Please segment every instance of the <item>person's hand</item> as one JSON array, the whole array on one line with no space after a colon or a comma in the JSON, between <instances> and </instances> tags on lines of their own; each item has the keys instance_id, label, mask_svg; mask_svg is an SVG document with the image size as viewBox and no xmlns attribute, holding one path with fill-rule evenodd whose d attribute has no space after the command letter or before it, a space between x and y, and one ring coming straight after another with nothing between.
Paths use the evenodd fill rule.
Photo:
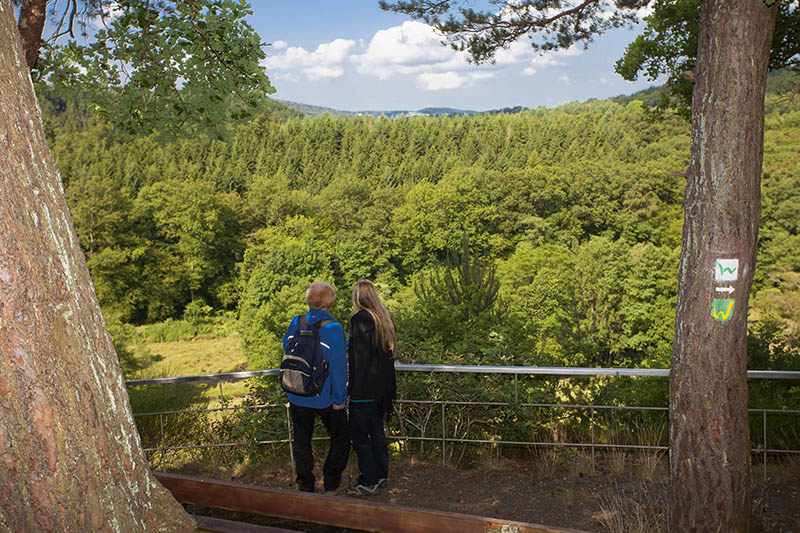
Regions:
<instances>
[{"instance_id":1,"label":"person's hand","mask_svg":"<svg viewBox=\"0 0 800 533\"><path fill-rule=\"evenodd\" d=\"M333 404L332 407L335 410L340 410L345 409L346 405L346 403L343 403L339 404Z\"/></svg>"}]
</instances>

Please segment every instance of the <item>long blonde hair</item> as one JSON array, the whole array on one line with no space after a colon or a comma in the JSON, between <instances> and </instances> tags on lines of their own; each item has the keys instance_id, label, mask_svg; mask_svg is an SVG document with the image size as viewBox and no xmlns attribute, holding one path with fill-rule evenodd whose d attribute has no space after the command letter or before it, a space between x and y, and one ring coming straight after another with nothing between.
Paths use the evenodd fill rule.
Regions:
<instances>
[{"instance_id":1,"label":"long blonde hair","mask_svg":"<svg viewBox=\"0 0 800 533\"><path fill-rule=\"evenodd\" d=\"M365 279L359 279L353 287L352 299L354 307L357 311L362 310L366 310L372 317L376 325L377 337L378 344L387 352L394 354L396 343L396 332L394 324L388 311L382 303L373 283L369 280Z\"/></svg>"}]
</instances>

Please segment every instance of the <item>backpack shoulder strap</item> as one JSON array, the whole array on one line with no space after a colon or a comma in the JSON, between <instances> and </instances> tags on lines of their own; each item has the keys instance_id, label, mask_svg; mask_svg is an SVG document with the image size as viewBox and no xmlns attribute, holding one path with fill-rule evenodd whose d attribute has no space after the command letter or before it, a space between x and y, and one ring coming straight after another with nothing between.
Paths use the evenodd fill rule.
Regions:
<instances>
[{"instance_id":1,"label":"backpack shoulder strap","mask_svg":"<svg viewBox=\"0 0 800 533\"><path fill-rule=\"evenodd\" d=\"M313 326L309 326L306 315L305 314L296 315L298 320L297 327L297 332L310 331Z\"/></svg>"},{"instance_id":2,"label":"backpack shoulder strap","mask_svg":"<svg viewBox=\"0 0 800 533\"><path fill-rule=\"evenodd\" d=\"M313 324L312 327L318 330L328 324L336 322L335 320L327 319L323 319Z\"/></svg>"}]
</instances>

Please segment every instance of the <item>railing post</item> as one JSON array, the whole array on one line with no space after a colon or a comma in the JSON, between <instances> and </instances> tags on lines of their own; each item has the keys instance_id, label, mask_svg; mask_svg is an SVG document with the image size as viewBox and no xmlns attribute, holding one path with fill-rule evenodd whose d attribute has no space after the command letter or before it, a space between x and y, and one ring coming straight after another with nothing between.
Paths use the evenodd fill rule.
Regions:
<instances>
[{"instance_id":1,"label":"railing post","mask_svg":"<svg viewBox=\"0 0 800 533\"><path fill-rule=\"evenodd\" d=\"M592 468L592 473L595 474L595 434L594 413L594 409L593 405L590 409L591 433L591 446Z\"/></svg>"},{"instance_id":2,"label":"railing post","mask_svg":"<svg viewBox=\"0 0 800 533\"><path fill-rule=\"evenodd\" d=\"M161 463L162 471L165 471L165 438L163 417L163 413L159 413L160 423L160 432L161 440L160 438L161 450L161 457L162 455Z\"/></svg>"},{"instance_id":3,"label":"railing post","mask_svg":"<svg viewBox=\"0 0 800 533\"><path fill-rule=\"evenodd\" d=\"M222 383L220 380L219 385L219 389L220 401L221 407L225 408L225 402L223 394L223 390Z\"/></svg>"},{"instance_id":4,"label":"railing post","mask_svg":"<svg viewBox=\"0 0 800 533\"><path fill-rule=\"evenodd\" d=\"M767 431L766 410L762 410L763 420L763 481L766 482L767 480Z\"/></svg>"},{"instance_id":5,"label":"railing post","mask_svg":"<svg viewBox=\"0 0 800 533\"><path fill-rule=\"evenodd\" d=\"M518 406L519 403L518 398L518 374L514 372L514 376L515 396L515 406Z\"/></svg>"},{"instance_id":6,"label":"railing post","mask_svg":"<svg viewBox=\"0 0 800 533\"><path fill-rule=\"evenodd\" d=\"M443 467L446 466L446 456L445 452L446 446L446 438L445 415L445 403L443 400L442 404L442 463Z\"/></svg>"},{"instance_id":7,"label":"railing post","mask_svg":"<svg viewBox=\"0 0 800 533\"><path fill-rule=\"evenodd\" d=\"M293 479L296 479L296 473L295 462L293 452L293 440L291 420L290 404L288 401L285 405L286 409L287 421L288 437L290 453L290 459L292 470L292 475Z\"/></svg>"}]
</instances>

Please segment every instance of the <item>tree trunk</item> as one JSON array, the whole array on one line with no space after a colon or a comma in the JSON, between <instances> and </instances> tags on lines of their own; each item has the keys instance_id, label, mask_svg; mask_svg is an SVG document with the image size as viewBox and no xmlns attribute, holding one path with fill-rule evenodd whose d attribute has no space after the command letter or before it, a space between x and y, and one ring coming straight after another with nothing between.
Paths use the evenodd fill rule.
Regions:
<instances>
[{"instance_id":1,"label":"tree trunk","mask_svg":"<svg viewBox=\"0 0 800 533\"><path fill-rule=\"evenodd\" d=\"M46 18L46 8L47 0L23 0L20 10L18 27L26 60L28 71L34 68L39 52L41 40Z\"/></svg>"},{"instance_id":2,"label":"tree trunk","mask_svg":"<svg viewBox=\"0 0 800 533\"><path fill-rule=\"evenodd\" d=\"M0 531L194 531L194 522L150 474L132 417L116 353L105 327L85 262L69 215L60 178L49 152L10 1L0 0Z\"/></svg>"},{"instance_id":3,"label":"tree trunk","mask_svg":"<svg viewBox=\"0 0 800 533\"><path fill-rule=\"evenodd\" d=\"M763 0L705 0L702 5L692 110L692 148L684 206L685 210L675 335L671 364L670 393L671 492L670 531L745 531L749 529L751 448L747 410L746 347L748 301L755 266L763 152L764 96L771 39L775 22L775 8L767 8Z\"/></svg>"}]
</instances>

